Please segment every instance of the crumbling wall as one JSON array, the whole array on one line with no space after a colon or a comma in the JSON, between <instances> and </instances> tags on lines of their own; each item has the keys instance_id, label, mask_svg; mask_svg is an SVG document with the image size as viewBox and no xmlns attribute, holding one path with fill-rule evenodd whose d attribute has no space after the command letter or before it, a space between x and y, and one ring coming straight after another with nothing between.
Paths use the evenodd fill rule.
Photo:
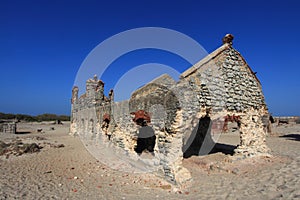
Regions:
<instances>
[{"instance_id":1,"label":"crumbling wall","mask_svg":"<svg viewBox=\"0 0 300 200\"><path fill-rule=\"evenodd\" d=\"M241 55L232 46L233 35L228 35L223 39L224 44L205 58L181 74L180 80L176 82L169 75L164 75L156 79L134 92L129 100L121 102L113 102L113 94L106 97L103 93L104 83L96 78L88 80L85 94L78 98L78 88L74 87L72 94L72 114L71 133L77 134L86 139L99 140L114 144L115 147L125 150L129 156L135 154L134 147L136 143L138 126L133 122L131 113L142 109L151 114L151 125L154 129L156 137L155 157L158 161L159 169L164 176L173 183L182 182L190 178L189 173L182 167L181 162L184 155L191 154L204 155L209 153L215 144L211 136L212 127L220 129L226 117L231 116L238 122L240 134L240 143L234 152L238 155L251 156L268 154L269 150L266 145L263 119L268 113L260 83L256 76ZM109 117L109 124L104 123Z\"/></svg>"},{"instance_id":2,"label":"crumbling wall","mask_svg":"<svg viewBox=\"0 0 300 200\"><path fill-rule=\"evenodd\" d=\"M78 98L78 92L79 90L77 86L74 86L72 90L72 100L71 98L72 105L71 118L70 133L74 135L78 135L83 138L90 139L96 138L96 135L101 132L101 125L103 121L103 117L106 112L109 116L111 113L111 97L105 97L103 91L104 93L104 84L100 79L99 81L96 75L93 78L86 81L86 92Z\"/></svg>"},{"instance_id":3,"label":"crumbling wall","mask_svg":"<svg viewBox=\"0 0 300 200\"><path fill-rule=\"evenodd\" d=\"M112 141L116 146L121 148L129 152L134 153L134 148L136 143L138 126L132 121L132 117L130 113L129 106L129 100L125 101L119 102L115 102L112 107L112 116L115 123L111 128L112 132Z\"/></svg>"},{"instance_id":4,"label":"crumbling wall","mask_svg":"<svg viewBox=\"0 0 300 200\"><path fill-rule=\"evenodd\" d=\"M223 118L227 116L236 116L241 120L237 123L240 124L240 132L241 142L236 151L236 153L242 153L245 155L260 155L270 153L265 143L265 134L263 120L268 115L268 111L265 102L260 83L256 76L241 55L231 46L232 42L226 43L214 52L210 54L207 58L201 61L181 75L182 79L188 81L191 86L195 88L199 101L201 107L209 111L209 115L212 119ZM199 115L200 115L204 112L200 110ZM247 127L251 127L251 129L245 128Z\"/></svg>"},{"instance_id":5,"label":"crumbling wall","mask_svg":"<svg viewBox=\"0 0 300 200\"><path fill-rule=\"evenodd\" d=\"M16 129L17 127L16 122L7 122L3 121L5 122L0 122L0 132L15 134L16 133Z\"/></svg>"},{"instance_id":6,"label":"crumbling wall","mask_svg":"<svg viewBox=\"0 0 300 200\"><path fill-rule=\"evenodd\" d=\"M155 129L160 129L163 131L172 132L171 128L171 124L174 123L176 115L177 110L180 106L179 101L176 94L172 91L172 87L177 84L168 74L164 74L143 87L134 92L131 96L129 103L129 112L135 112L139 110L143 110L150 113L152 121L154 120L156 122L151 124L155 126Z\"/></svg>"},{"instance_id":7,"label":"crumbling wall","mask_svg":"<svg viewBox=\"0 0 300 200\"><path fill-rule=\"evenodd\" d=\"M245 112L240 114L241 118L240 123L240 144L236 150L235 148L235 153L239 155L251 157L251 156L260 155L268 155L270 150L267 146L266 143L266 132L264 131L264 127L261 119L265 112L264 108L258 109L251 108Z\"/></svg>"}]
</instances>

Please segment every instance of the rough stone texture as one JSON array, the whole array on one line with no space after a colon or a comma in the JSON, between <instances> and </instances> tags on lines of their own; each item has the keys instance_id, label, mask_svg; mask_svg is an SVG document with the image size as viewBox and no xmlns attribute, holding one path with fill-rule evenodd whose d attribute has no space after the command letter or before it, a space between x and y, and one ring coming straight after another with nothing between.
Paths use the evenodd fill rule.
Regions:
<instances>
[{"instance_id":1,"label":"rough stone texture","mask_svg":"<svg viewBox=\"0 0 300 200\"><path fill-rule=\"evenodd\" d=\"M0 132L9 133L15 134L16 133L16 129L17 127L16 122L7 121L3 121L1 122L0 120Z\"/></svg>"},{"instance_id":2,"label":"rough stone texture","mask_svg":"<svg viewBox=\"0 0 300 200\"><path fill-rule=\"evenodd\" d=\"M155 149L156 155L151 164L157 166L158 171L162 173L166 179L173 183L181 183L190 178L189 173L182 167L181 162L184 155L191 154L204 155L210 153L215 143L209 134L216 129L222 129L222 124L226 116L239 116L240 145L235 150L235 154L245 156L267 155L270 151L266 145L263 118L269 115L262 91L261 84L242 56L232 46L233 35L226 35L223 40L224 44L199 62L181 74L180 79L177 83L169 75L164 75L152 81L134 92L129 100L121 102L113 102L113 90L107 98L103 93L104 89L104 83L95 77L86 81L86 92L78 99L78 87L74 87L72 93L72 104L71 133L90 140L96 140L114 144L115 148L123 149L129 157L135 155L134 148L136 144L138 126L132 120L134 116L130 114L139 110L143 110L149 113L151 118L151 124L157 137ZM108 124L103 117L108 115L111 119Z\"/></svg>"},{"instance_id":3,"label":"rough stone texture","mask_svg":"<svg viewBox=\"0 0 300 200\"><path fill-rule=\"evenodd\" d=\"M175 118L177 109L180 107L179 102L175 93L171 89L176 83L171 77L165 74L139 89L132 94L129 102L130 112L134 112L138 110L144 110L152 115L151 117L153 122L154 127L159 130L165 129L167 131L171 131L171 124L174 123Z\"/></svg>"}]
</instances>

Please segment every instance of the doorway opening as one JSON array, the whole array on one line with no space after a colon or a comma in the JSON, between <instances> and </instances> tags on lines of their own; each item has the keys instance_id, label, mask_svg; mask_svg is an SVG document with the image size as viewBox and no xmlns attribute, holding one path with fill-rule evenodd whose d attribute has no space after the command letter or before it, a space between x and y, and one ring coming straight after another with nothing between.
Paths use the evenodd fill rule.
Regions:
<instances>
[{"instance_id":1,"label":"doorway opening","mask_svg":"<svg viewBox=\"0 0 300 200\"><path fill-rule=\"evenodd\" d=\"M183 156L184 158L188 158L194 155L205 155L209 153L214 146L214 141L212 140L211 133L211 119L207 114L206 116L199 119L199 123L198 124L193 130L190 136L187 140L183 146L182 151L183 149Z\"/></svg>"},{"instance_id":2,"label":"doorway opening","mask_svg":"<svg viewBox=\"0 0 300 200\"><path fill-rule=\"evenodd\" d=\"M233 155L234 151L239 143L240 140L238 122L234 124L235 127L233 133L230 132L229 134L223 132L222 130L223 126L220 126L220 121L212 121L210 117L207 115L199 119L199 123L193 130L190 136L184 144L182 149L184 158L188 158L192 156L198 156L216 153L221 152L221 153Z\"/></svg>"}]
</instances>

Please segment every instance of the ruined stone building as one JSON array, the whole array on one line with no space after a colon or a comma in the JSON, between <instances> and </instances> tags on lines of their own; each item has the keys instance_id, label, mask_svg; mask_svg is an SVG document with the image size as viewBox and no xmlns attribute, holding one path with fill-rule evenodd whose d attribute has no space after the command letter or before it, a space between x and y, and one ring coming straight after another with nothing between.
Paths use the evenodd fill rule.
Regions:
<instances>
[{"instance_id":1,"label":"ruined stone building","mask_svg":"<svg viewBox=\"0 0 300 200\"><path fill-rule=\"evenodd\" d=\"M6 121L0 120L0 132L9 133L15 134L16 132L16 122L12 121Z\"/></svg>"},{"instance_id":2,"label":"ruined stone building","mask_svg":"<svg viewBox=\"0 0 300 200\"><path fill-rule=\"evenodd\" d=\"M71 133L82 137L88 140L101 141L101 144L111 144L117 149L123 149L129 157L135 154L134 147L136 145L137 127L133 119L139 117L139 113L144 112L145 116L155 131L156 138L155 155L155 165L160 174L164 175L167 180L175 183L181 182L180 171L184 170L181 164L182 157L187 158L193 155L205 155L212 152L217 152L216 141L212 140L211 133L222 130L225 118L237 121L240 137L240 143L234 151L235 155L249 156L264 155L269 154L269 149L266 145L265 138L266 133L264 129L263 118L269 115L260 82L239 52L232 47L233 36L229 33L223 38L223 45L182 73L178 82L166 74L161 76L133 92L129 100L118 102L113 102L113 90L107 98L104 94L104 83L96 77L86 81L86 93L78 97L78 87L74 87L72 93L72 100Z\"/></svg>"}]
</instances>

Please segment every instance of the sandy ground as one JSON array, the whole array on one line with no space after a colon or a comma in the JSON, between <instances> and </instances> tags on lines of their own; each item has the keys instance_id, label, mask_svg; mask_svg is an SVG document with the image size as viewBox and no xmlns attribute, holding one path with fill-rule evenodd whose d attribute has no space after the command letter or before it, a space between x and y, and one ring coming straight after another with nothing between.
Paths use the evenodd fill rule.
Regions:
<instances>
[{"instance_id":1,"label":"sandy ground","mask_svg":"<svg viewBox=\"0 0 300 200\"><path fill-rule=\"evenodd\" d=\"M14 141L21 141L26 144L34 142L43 147L40 152L23 154L18 156L5 154L0 157L0 199L300 199L300 125L285 125L278 127L274 126L272 135L267 138L267 142L272 151L273 157L254 158L243 160L231 161L230 156L219 153L198 157L194 156L183 161L184 166L191 171L193 180L181 187L173 186L150 173L146 174L132 174L110 169L89 154L78 137L68 136L69 124L57 125L34 123L18 123L20 133L15 135L0 133L0 140L7 143ZM239 142L238 133L222 134L218 142L235 145ZM37 129L44 129L38 133Z\"/></svg>"}]
</instances>

